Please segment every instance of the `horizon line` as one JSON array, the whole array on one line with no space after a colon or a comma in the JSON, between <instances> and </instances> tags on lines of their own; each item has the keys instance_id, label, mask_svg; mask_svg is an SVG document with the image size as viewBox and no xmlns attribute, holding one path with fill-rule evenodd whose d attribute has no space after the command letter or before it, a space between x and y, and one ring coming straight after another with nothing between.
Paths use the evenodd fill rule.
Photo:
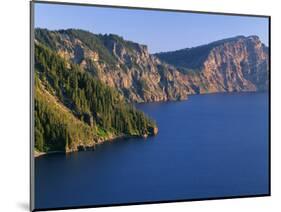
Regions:
<instances>
[{"instance_id":1,"label":"horizon line","mask_svg":"<svg viewBox=\"0 0 281 212\"><path fill-rule=\"evenodd\" d=\"M77 28L68 28L52 29L41 27L34 27L34 30L47 30L51 32L55 32L73 30L79 30L84 31L90 33L94 35L98 35L105 36L115 35L121 38L125 41L128 42L132 42L141 45L146 46L149 50L149 46L147 44L141 43L135 42L137 41L129 40L125 39L123 36L115 33L96 33L92 31L87 29ZM234 36L221 38L221 39L210 41L212 42L207 42L196 46L188 47L183 47L179 49L165 51L161 51L153 53L148 52L153 55L156 54L172 52L180 51L182 50L195 48L207 45L225 40L237 38L241 37L248 38L253 37L257 37L261 42L261 43L267 47L269 46L264 43L263 43L258 35L236 35Z\"/></svg>"}]
</instances>

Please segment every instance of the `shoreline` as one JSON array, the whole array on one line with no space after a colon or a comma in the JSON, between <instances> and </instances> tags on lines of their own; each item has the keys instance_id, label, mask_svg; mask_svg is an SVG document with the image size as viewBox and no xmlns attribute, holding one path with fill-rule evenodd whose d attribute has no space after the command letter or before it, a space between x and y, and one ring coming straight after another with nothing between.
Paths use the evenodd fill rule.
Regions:
<instances>
[{"instance_id":1,"label":"shoreline","mask_svg":"<svg viewBox=\"0 0 281 212\"><path fill-rule=\"evenodd\" d=\"M34 153L34 158L36 158L40 157L44 155L50 154L61 153L66 153L63 151L56 151L44 152L40 152L35 150L33 151Z\"/></svg>"},{"instance_id":2,"label":"shoreline","mask_svg":"<svg viewBox=\"0 0 281 212\"><path fill-rule=\"evenodd\" d=\"M115 137L114 137L103 140L100 141L91 146L84 146L80 147L85 149L80 149L69 151L56 151L44 152L40 152L36 150L33 150L34 154L34 158L38 158L45 155L51 154L62 153L67 154L77 152L90 151L94 151L96 147L96 145L100 145L107 142L114 142L120 139L140 138L146 139L147 137L154 136L152 135L120 135Z\"/></svg>"},{"instance_id":3,"label":"shoreline","mask_svg":"<svg viewBox=\"0 0 281 212\"><path fill-rule=\"evenodd\" d=\"M168 100L170 99L164 100L155 101L141 102L132 102L133 106L146 104L151 104L155 103L155 104L159 103L163 104L168 103L179 102L188 101L190 97L194 96L209 95L226 94L234 95L239 94L245 94L252 93L250 94L261 93L267 93L268 95L269 90L267 89L268 90L252 91L230 91L232 92L226 91L218 91L210 92L196 93L188 94L186 98L182 99L174 99Z\"/></svg>"},{"instance_id":4,"label":"shoreline","mask_svg":"<svg viewBox=\"0 0 281 212\"><path fill-rule=\"evenodd\" d=\"M96 145L100 145L106 142L113 142L120 139L140 138L146 139L147 137L154 136L158 134L158 129L156 126L157 130L156 134L146 135L148 134L142 135L119 135L115 137L110 137L107 139L99 141L93 145L91 146L79 146L84 149L80 149L67 151L56 151L44 152L40 152L36 150L33 150L33 158L37 158L43 156L43 155L61 153L67 154L70 153L84 151L93 151L96 147ZM230 92L211 92L207 93L189 94L188 96L210 95L215 94L229 94L254 93L268 93L268 90L264 90L266 91L250 91ZM135 105L139 105L149 103L162 103L179 102L186 101L189 99L187 98L188 99L178 100L156 101L154 102L146 102L134 103Z\"/></svg>"}]
</instances>

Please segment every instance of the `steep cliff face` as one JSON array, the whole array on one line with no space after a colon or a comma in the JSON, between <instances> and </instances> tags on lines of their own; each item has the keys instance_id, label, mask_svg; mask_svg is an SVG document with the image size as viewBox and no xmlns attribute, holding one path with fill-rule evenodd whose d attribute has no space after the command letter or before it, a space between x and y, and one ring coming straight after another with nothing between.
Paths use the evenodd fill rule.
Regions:
<instances>
[{"instance_id":1,"label":"steep cliff face","mask_svg":"<svg viewBox=\"0 0 281 212\"><path fill-rule=\"evenodd\" d=\"M189 86L193 93L231 92L242 91L256 91L267 90L268 86L268 48L263 44L261 42L257 36L251 36L247 37L241 36L222 40L210 44L188 49L171 52L156 54L161 60L171 64L178 68L181 72L185 74L186 85Z\"/></svg>"},{"instance_id":2,"label":"steep cliff face","mask_svg":"<svg viewBox=\"0 0 281 212\"><path fill-rule=\"evenodd\" d=\"M180 80L182 73L177 70L173 67L167 64L162 63L158 58L148 53L147 46L138 44L130 41L126 41L122 38L116 35L98 35L88 32L80 30L70 30L50 31L43 29L37 29L35 35L36 41L44 44L57 52L61 56L70 61L77 64L85 70L91 73L97 78L108 85L116 89L131 102L149 102L187 99L188 87Z\"/></svg>"},{"instance_id":3,"label":"steep cliff face","mask_svg":"<svg viewBox=\"0 0 281 212\"><path fill-rule=\"evenodd\" d=\"M149 102L186 99L188 94L201 93L226 92L253 91L267 90L268 84L268 48L261 42L257 36L251 36L247 37L241 36L222 40L198 47L163 53L153 55L149 54L147 46L125 40L121 37L112 34L106 35L94 34L86 31L70 29L68 30L50 31L45 29L36 29L35 34L36 42L41 43L55 51L62 57L71 63L78 64L84 71L89 72L97 79L119 91L129 102Z\"/></svg>"}]
</instances>

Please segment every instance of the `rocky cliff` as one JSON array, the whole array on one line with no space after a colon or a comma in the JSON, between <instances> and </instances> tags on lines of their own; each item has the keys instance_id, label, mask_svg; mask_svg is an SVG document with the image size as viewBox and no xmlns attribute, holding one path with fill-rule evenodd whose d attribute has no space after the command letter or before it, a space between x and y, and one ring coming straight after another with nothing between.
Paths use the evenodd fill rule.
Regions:
<instances>
[{"instance_id":1,"label":"rocky cliff","mask_svg":"<svg viewBox=\"0 0 281 212\"><path fill-rule=\"evenodd\" d=\"M205 45L193 48L180 50L172 52L162 53L156 54L157 57L166 62L173 65L182 72L185 76L186 83L194 93L228 92L249 91L260 91L268 89L268 65L269 61L268 54L268 48L263 44L257 36L251 36L247 37L243 36L238 36L236 37L222 40Z\"/></svg>"},{"instance_id":2,"label":"rocky cliff","mask_svg":"<svg viewBox=\"0 0 281 212\"><path fill-rule=\"evenodd\" d=\"M130 41L126 41L121 37L112 34L106 35L97 35L86 31L69 29L70 30L49 31L45 29L36 29L35 34L36 42L41 43L49 47L67 60L77 64L86 71L90 72L94 76L106 84L116 89L131 102L149 102L173 100L181 100L187 98L188 90L187 86L181 82L181 73L173 67L167 64L163 63L156 57L148 53L147 46L138 44Z\"/></svg>"},{"instance_id":3,"label":"rocky cliff","mask_svg":"<svg viewBox=\"0 0 281 212\"><path fill-rule=\"evenodd\" d=\"M257 36L251 36L247 37L241 36L222 40L198 47L163 53L153 55L149 54L147 46L125 40L121 37L113 34L105 35L95 34L86 31L71 29L67 30L51 31L44 29L36 29L35 34L36 42L46 45L68 61L77 64L84 70L91 73L94 77L106 84L116 89L130 102L149 102L186 99L188 94L201 93L250 91L266 90L268 86L268 48L261 42Z\"/></svg>"}]
</instances>

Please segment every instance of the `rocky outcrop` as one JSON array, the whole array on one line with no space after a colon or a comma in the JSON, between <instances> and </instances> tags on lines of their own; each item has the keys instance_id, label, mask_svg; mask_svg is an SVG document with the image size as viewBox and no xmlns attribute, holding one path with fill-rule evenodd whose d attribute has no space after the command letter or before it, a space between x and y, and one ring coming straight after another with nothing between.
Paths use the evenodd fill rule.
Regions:
<instances>
[{"instance_id":1,"label":"rocky outcrop","mask_svg":"<svg viewBox=\"0 0 281 212\"><path fill-rule=\"evenodd\" d=\"M45 29L36 29L35 34L36 41L41 43L56 51L61 56L67 60L77 64L84 70L88 72L106 84L116 89L130 102L150 102L186 99L188 94L201 93L250 91L266 90L268 86L268 48L261 42L257 36L251 36L247 37L241 36L222 40L198 47L163 53L153 55L149 54L147 46L125 40L121 37L113 34L105 35L98 35L86 31L70 29L68 30L50 31Z\"/></svg>"}]
</instances>

